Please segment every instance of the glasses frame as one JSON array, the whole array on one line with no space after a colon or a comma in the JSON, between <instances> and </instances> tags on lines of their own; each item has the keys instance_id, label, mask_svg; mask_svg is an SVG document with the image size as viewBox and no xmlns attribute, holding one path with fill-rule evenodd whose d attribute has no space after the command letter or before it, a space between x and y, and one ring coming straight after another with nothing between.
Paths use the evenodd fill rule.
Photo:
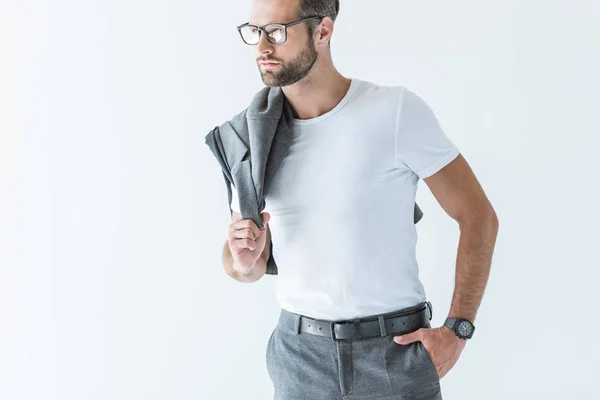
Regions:
<instances>
[{"instance_id":1,"label":"glasses frame","mask_svg":"<svg viewBox=\"0 0 600 400\"><path fill-rule=\"evenodd\" d=\"M267 41L272 44L276 45L285 43L287 40L287 27L302 23L315 18L322 19L325 17L316 15L314 16L307 17L283 24L281 23L270 23L263 26L262 27L247 23L242 24L236 27L237 30L245 44L250 45L258 45L260 38L262 32ZM249 26L259 29L259 34L257 43L248 43L244 38L241 31L242 27L243 28L247 26ZM273 25L275 25L279 27L283 27L284 37L283 41L279 43L278 42L274 42L269 39L269 35L266 28Z\"/></svg>"}]
</instances>

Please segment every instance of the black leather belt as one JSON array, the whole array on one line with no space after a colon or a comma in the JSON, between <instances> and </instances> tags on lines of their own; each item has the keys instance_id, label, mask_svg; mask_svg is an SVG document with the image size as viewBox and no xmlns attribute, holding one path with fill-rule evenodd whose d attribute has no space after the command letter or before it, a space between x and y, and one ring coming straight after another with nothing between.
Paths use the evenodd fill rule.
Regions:
<instances>
[{"instance_id":1,"label":"black leather belt","mask_svg":"<svg viewBox=\"0 0 600 400\"><path fill-rule=\"evenodd\" d=\"M430 321L432 317L432 304L427 301L414 306L393 312L348 320L337 320L333 321L314 319L282 309L279 319L279 324L298 333L307 333L322 336L329 337L335 341L373 337L379 336L383 337L392 334L403 334L412 332L424 327L430 327Z\"/></svg>"}]
</instances>

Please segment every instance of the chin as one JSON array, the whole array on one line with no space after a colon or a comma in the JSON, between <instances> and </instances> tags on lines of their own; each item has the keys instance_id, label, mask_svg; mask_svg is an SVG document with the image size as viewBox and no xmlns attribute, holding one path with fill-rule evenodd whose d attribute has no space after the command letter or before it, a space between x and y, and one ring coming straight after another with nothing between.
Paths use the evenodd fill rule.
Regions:
<instances>
[{"instance_id":1,"label":"chin","mask_svg":"<svg viewBox=\"0 0 600 400\"><path fill-rule=\"evenodd\" d=\"M261 79L263 83L267 86L274 87L278 86L275 78L272 76L261 74Z\"/></svg>"}]
</instances>

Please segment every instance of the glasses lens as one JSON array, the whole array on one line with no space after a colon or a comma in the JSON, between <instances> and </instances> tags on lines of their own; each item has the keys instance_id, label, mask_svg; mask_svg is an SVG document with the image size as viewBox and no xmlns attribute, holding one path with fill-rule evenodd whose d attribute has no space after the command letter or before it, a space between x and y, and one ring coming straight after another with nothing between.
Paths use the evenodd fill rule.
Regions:
<instances>
[{"instance_id":1,"label":"glasses lens","mask_svg":"<svg viewBox=\"0 0 600 400\"><path fill-rule=\"evenodd\" d=\"M240 28L240 32L243 39L246 43L251 44L256 44L258 43L259 35L260 30L253 26L247 25Z\"/></svg>"},{"instance_id":2,"label":"glasses lens","mask_svg":"<svg viewBox=\"0 0 600 400\"><path fill-rule=\"evenodd\" d=\"M283 26L276 24L272 24L274 25L267 25L265 28L268 33L268 40L272 43L279 44L284 42L285 40L285 29Z\"/></svg>"},{"instance_id":3,"label":"glasses lens","mask_svg":"<svg viewBox=\"0 0 600 400\"><path fill-rule=\"evenodd\" d=\"M284 42L286 37L285 27L281 25L277 24L266 25L265 29L267 33L267 40L274 44L280 44ZM251 25L247 25L240 28L240 32L243 39L247 44L251 44L253 45L258 44L260 35L260 29Z\"/></svg>"}]
</instances>

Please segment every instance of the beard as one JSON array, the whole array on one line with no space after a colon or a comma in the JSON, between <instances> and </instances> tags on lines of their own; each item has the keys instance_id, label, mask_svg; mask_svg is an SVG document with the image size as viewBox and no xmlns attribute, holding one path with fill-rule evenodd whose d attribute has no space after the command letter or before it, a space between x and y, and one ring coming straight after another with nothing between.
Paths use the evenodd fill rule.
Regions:
<instances>
[{"instance_id":1,"label":"beard","mask_svg":"<svg viewBox=\"0 0 600 400\"><path fill-rule=\"evenodd\" d=\"M281 87L291 85L297 82L306 76L307 76L317 59L318 54L311 42L312 36L309 34L309 43L296 58L286 63L282 62L274 69L261 70L259 65L259 71L263 82L266 86L275 87Z\"/></svg>"}]
</instances>

